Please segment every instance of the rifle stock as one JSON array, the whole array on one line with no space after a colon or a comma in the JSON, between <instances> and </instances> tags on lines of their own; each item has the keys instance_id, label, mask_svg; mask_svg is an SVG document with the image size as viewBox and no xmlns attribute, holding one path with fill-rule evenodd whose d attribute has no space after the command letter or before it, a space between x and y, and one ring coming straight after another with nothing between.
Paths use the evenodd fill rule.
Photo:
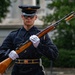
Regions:
<instances>
[{"instance_id":1,"label":"rifle stock","mask_svg":"<svg viewBox=\"0 0 75 75\"><path fill-rule=\"evenodd\" d=\"M68 19L69 16L72 15L73 17L75 16L73 16L74 15L74 12L69 13L68 15L65 16L63 18L57 21L49 26L51 25L40 32L37 35L39 38L51 31L52 31L58 24L59 23L66 18ZM2 61L2 62L0 62L0 74L3 74L10 64L12 62L12 59L11 58L8 58ZM27 48L32 44L31 41L28 40L27 42L26 42L21 46L18 49L16 49L16 51L18 55L20 53L26 49ZM73 14L73 15L72 15Z\"/></svg>"},{"instance_id":2,"label":"rifle stock","mask_svg":"<svg viewBox=\"0 0 75 75\"><path fill-rule=\"evenodd\" d=\"M11 62L13 60L10 58L5 59L4 61L0 62L0 74L3 74Z\"/></svg>"}]
</instances>

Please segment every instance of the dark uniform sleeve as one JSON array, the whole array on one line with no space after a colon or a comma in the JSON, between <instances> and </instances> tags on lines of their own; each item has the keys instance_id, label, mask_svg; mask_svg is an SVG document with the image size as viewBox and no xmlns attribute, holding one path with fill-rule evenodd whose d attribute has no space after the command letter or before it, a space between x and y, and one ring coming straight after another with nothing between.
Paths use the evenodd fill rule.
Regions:
<instances>
[{"instance_id":1,"label":"dark uniform sleeve","mask_svg":"<svg viewBox=\"0 0 75 75\"><path fill-rule=\"evenodd\" d=\"M39 52L40 53L45 56L49 59L51 60L55 60L58 56L58 50L56 46L52 41L48 35L45 35L42 39L42 40L38 46L38 48L37 48Z\"/></svg>"},{"instance_id":2,"label":"dark uniform sleeve","mask_svg":"<svg viewBox=\"0 0 75 75\"><path fill-rule=\"evenodd\" d=\"M0 47L0 61L1 61L7 58L9 53L13 48L12 37L12 33L10 33L3 42L1 46Z\"/></svg>"}]
</instances>

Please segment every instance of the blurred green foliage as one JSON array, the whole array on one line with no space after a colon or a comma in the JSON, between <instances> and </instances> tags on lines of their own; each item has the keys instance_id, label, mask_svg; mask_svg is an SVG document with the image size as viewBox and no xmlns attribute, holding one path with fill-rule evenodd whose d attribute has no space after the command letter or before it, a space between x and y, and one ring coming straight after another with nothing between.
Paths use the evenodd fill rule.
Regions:
<instances>
[{"instance_id":1,"label":"blurred green foliage","mask_svg":"<svg viewBox=\"0 0 75 75\"><path fill-rule=\"evenodd\" d=\"M49 68L50 66L55 67L68 68L75 68L75 50L70 51L72 50L68 50L60 49L59 51L59 55L57 59L54 61L53 60L51 65L51 61L44 57L42 57L44 67L45 67Z\"/></svg>"},{"instance_id":2,"label":"blurred green foliage","mask_svg":"<svg viewBox=\"0 0 75 75\"><path fill-rule=\"evenodd\" d=\"M54 66L59 67L64 67L71 68L69 67L74 68L75 68L75 50L65 50L61 49L60 51L59 49L59 55L58 59L54 62Z\"/></svg>"},{"instance_id":3,"label":"blurred green foliage","mask_svg":"<svg viewBox=\"0 0 75 75\"><path fill-rule=\"evenodd\" d=\"M0 0L0 21L1 23L2 19L6 17L6 15L8 12L9 11L8 8L9 7L11 3L10 0Z\"/></svg>"},{"instance_id":4,"label":"blurred green foliage","mask_svg":"<svg viewBox=\"0 0 75 75\"><path fill-rule=\"evenodd\" d=\"M59 23L59 25L55 28L54 33L51 38L52 38L52 39L58 48L59 52L59 54L58 58L54 61L53 62L53 67L63 67L67 68L65 67L75 68L75 18L73 18L68 22L67 22L64 20ZM75 0L51 0L52 2L51 4L50 2L47 6L48 9L53 10L55 11L51 14L47 14L47 16L43 18L44 22L45 25L49 25L47 24L55 22L59 20L63 17L70 13L70 12L75 11ZM50 65L50 60L48 60L48 59L43 57L43 65L46 67L50 67L51 63Z\"/></svg>"},{"instance_id":5,"label":"blurred green foliage","mask_svg":"<svg viewBox=\"0 0 75 75\"><path fill-rule=\"evenodd\" d=\"M72 50L70 49L74 50L75 48L75 18L72 18L68 23L63 20L56 28L56 31L55 31L53 36L52 37L53 40L56 45L57 45L58 49L64 48L62 49ZM45 18L44 16L44 22L46 26L47 24L53 22L51 21L55 21L59 20L66 15L73 11L75 11L75 0L52 0L52 3L48 4L47 8L51 10L54 9L54 12L52 14L48 14Z\"/></svg>"}]
</instances>

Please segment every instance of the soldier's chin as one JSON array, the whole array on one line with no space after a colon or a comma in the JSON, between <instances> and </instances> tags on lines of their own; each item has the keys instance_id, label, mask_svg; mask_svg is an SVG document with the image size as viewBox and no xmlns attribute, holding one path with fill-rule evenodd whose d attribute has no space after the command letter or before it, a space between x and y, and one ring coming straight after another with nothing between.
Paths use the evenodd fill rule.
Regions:
<instances>
[{"instance_id":1,"label":"soldier's chin","mask_svg":"<svg viewBox=\"0 0 75 75\"><path fill-rule=\"evenodd\" d=\"M32 24L28 24L30 23L26 24L28 26L32 26Z\"/></svg>"}]
</instances>

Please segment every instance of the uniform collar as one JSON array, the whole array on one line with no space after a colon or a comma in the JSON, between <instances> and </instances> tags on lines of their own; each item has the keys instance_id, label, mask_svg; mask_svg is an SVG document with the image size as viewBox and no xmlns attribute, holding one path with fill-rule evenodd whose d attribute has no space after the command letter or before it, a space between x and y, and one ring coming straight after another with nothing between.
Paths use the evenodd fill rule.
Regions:
<instances>
[{"instance_id":1,"label":"uniform collar","mask_svg":"<svg viewBox=\"0 0 75 75\"><path fill-rule=\"evenodd\" d=\"M36 31L37 29L34 25L31 29L30 28L28 32L23 26L22 28L22 32L23 31L27 32L31 35L36 34Z\"/></svg>"}]
</instances>

